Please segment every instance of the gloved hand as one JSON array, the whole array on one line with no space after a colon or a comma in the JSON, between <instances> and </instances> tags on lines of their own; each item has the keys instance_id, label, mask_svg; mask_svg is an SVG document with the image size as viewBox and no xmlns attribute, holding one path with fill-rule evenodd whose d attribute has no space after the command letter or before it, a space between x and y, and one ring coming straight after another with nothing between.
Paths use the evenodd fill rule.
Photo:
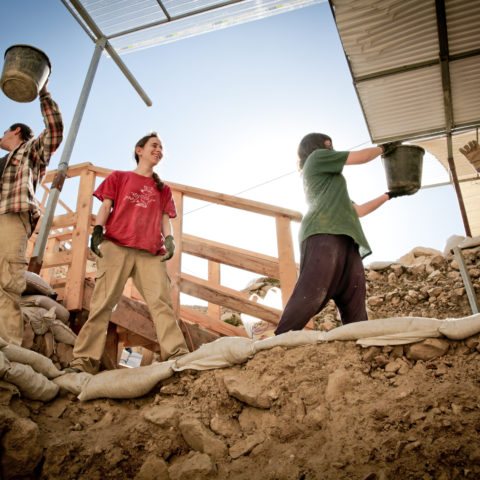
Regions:
<instances>
[{"instance_id":1,"label":"gloved hand","mask_svg":"<svg viewBox=\"0 0 480 480\"><path fill-rule=\"evenodd\" d=\"M396 191L391 191L385 192L389 197L389 199L391 199L406 195L410 194L405 190L398 190Z\"/></svg>"},{"instance_id":2,"label":"gloved hand","mask_svg":"<svg viewBox=\"0 0 480 480\"><path fill-rule=\"evenodd\" d=\"M468 160L474 167L478 171L480 171L480 146L477 141L473 140L468 143L458 150L468 159Z\"/></svg>"},{"instance_id":3,"label":"gloved hand","mask_svg":"<svg viewBox=\"0 0 480 480\"><path fill-rule=\"evenodd\" d=\"M393 142L389 142L379 145L383 150L383 154L381 155L387 155L391 153L400 145L401 145L401 141L395 141Z\"/></svg>"},{"instance_id":4,"label":"gloved hand","mask_svg":"<svg viewBox=\"0 0 480 480\"><path fill-rule=\"evenodd\" d=\"M166 254L165 254L159 259L163 262L168 260L173 257L175 251L175 247L174 238L172 235L169 235L165 237L165 242Z\"/></svg>"},{"instance_id":5,"label":"gloved hand","mask_svg":"<svg viewBox=\"0 0 480 480\"><path fill-rule=\"evenodd\" d=\"M103 227L100 225L96 225L94 228L91 238L90 247L93 253L100 257L104 257L98 248L99 246L103 241L104 239L103 231Z\"/></svg>"}]
</instances>

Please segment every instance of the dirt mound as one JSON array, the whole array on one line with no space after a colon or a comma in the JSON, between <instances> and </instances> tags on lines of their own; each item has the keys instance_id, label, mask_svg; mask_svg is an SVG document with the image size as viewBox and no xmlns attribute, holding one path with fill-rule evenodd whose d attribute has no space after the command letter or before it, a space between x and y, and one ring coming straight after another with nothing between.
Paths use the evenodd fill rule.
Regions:
<instances>
[{"instance_id":1,"label":"dirt mound","mask_svg":"<svg viewBox=\"0 0 480 480\"><path fill-rule=\"evenodd\" d=\"M205 479L353 479L366 480L411 479L436 480L480 478L480 404L479 400L480 339L478 335L462 342L432 339L408 346L362 348L351 342L335 342L288 349L280 347L261 352L245 364L227 369L200 372L184 371L159 384L147 396L132 400L98 400L82 403L69 393L47 403L24 400L0 381L0 444L2 474L4 479L168 479L172 480ZM431 255L410 266L394 265L368 270L369 307L373 318L410 315L440 318L465 316L471 313L455 260ZM478 270L480 251L478 247L466 252L467 265L478 295L480 291ZM333 328L337 313L331 310L319 316L316 322L320 328Z\"/></svg>"},{"instance_id":2,"label":"dirt mound","mask_svg":"<svg viewBox=\"0 0 480 480\"><path fill-rule=\"evenodd\" d=\"M46 404L13 398L1 409L2 463L5 478L78 479L134 478L138 480L155 479L368 479L443 479L480 478L480 454L478 450L480 415L478 373L480 366L480 338L474 337L462 343L436 339L447 353L431 360L417 360L413 347L371 347L363 350L352 342L338 342L288 349L279 347L258 354L244 365L222 370L176 374L144 398L126 401L103 400L81 403L69 395Z\"/></svg>"}]
</instances>

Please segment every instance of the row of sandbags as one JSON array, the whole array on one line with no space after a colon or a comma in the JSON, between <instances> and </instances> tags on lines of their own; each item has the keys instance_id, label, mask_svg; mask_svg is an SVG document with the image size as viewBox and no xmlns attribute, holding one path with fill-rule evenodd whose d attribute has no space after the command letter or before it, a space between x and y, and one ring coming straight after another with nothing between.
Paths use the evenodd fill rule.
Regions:
<instances>
[{"instance_id":1,"label":"row of sandbags","mask_svg":"<svg viewBox=\"0 0 480 480\"><path fill-rule=\"evenodd\" d=\"M0 339L0 387L13 393L21 394L30 399L48 401L55 397L59 391L59 386L50 380L62 375L61 369L67 366L72 357L72 350L77 336L68 326L70 314L68 310L56 300L56 293L47 282L33 272L25 271L26 287L20 299L20 303L24 324L24 331L22 347L10 344Z\"/></svg>"},{"instance_id":2,"label":"row of sandbags","mask_svg":"<svg viewBox=\"0 0 480 480\"><path fill-rule=\"evenodd\" d=\"M38 275L29 271L25 273L27 286L20 299L20 304L24 320L24 333L22 346L26 348L37 352L51 359L58 368L65 368L71 360L73 347L77 336L69 327L70 312L56 300L56 292Z\"/></svg>"},{"instance_id":3,"label":"row of sandbags","mask_svg":"<svg viewBox=\"0 0 480 480\"><path fill-rule=\"evenodd\" d=\"M58 392L59 388L76 394L81 401L99 398L135 398L146 394L159 382L171 376L175 372L188 369L203 370L227 367L246 362L258 352L279 346L286 347L295 347L332 341L354 341L363 346L373 346L410 344L429 338L446 337L453 340L462 340L480 332L480 313L465 318L439 320L431 318L411 317L390 318L353 323L328 331L296 331L257 341L241 337L223 337L213 342L203 345L197 350L174 360L136 368L105 371L95 375L84 373L73 373L65 374L57 369L50 360L34 352L0 342L0 378L17 386L20 392L28 398L47 401L54 397ZM21 369L17 364L21 364L26 369Z\"/></svg>"}]
</instances>

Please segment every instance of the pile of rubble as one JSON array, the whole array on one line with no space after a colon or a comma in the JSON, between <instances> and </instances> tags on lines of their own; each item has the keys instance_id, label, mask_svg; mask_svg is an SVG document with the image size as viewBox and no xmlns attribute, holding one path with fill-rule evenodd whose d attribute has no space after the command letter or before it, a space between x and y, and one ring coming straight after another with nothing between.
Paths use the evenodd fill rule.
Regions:
<instances>
[{"instance_id":1,"label":"pile of rubble","mask_svg":"<svg viewBox=\"0 0 480 480\"><path fill-rule=\"evenodd\" d=\"M446 254L434 249L418 247L394 262L375 262L366 267L367 293L367 308L369 319L389 318L393 315L398 316L426 317L439 319L464 317L472 314L472 312L456 258L449 248ZM461 249L468 272L477 295L480 296L480 244L472 241L472 245ZM328 331L341 325L339 314L332 300L314 319L315 329ZM260 278L251 283L246 290L253 297L263 299L270 289L279 287L278 281L267 278ZM273 326L263 321L253 328L254 334L268 336L273 332Z\"/></svg>"}]
</instances>

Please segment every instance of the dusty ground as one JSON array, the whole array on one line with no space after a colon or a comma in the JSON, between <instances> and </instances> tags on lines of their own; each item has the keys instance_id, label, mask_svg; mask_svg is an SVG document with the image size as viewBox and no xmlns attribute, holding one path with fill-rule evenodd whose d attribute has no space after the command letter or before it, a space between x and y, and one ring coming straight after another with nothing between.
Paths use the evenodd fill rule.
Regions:
<instances>
[{"instance_id":1,"label":"dusty ground","mask_svg":"<svg viewBox=\"0 0 480 480\"><path fill-rule=\"evenodd\" d=\"M460 342L437 339L422 345L363 349L352 342L340 342L288 349L279 347L260 353L243 365L221 370L201 372L185 371L158 385L145 397L129 401L99 400L82 403L69 393L45 404L21 399L0 389L0 429L3 478L44 479L240 479L358 479L362 480L401 479L480 479L480 335ZM452 259L431 261L423 266L369 272L369 306L374 317L414 314L439 318L464 316L471 313ZM480 252L477 248L468 262L474 277L478 269ZM319 327L336 320L334 311L319 320ZM477 275L474 279L477 295L480 291Z\"/></svg>"}]
</instances>

